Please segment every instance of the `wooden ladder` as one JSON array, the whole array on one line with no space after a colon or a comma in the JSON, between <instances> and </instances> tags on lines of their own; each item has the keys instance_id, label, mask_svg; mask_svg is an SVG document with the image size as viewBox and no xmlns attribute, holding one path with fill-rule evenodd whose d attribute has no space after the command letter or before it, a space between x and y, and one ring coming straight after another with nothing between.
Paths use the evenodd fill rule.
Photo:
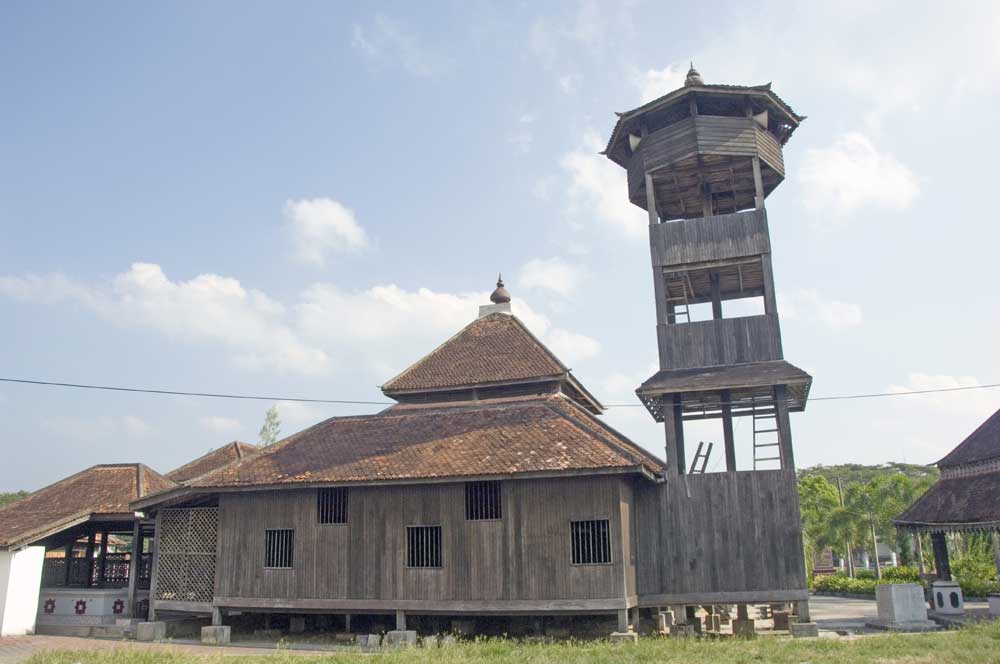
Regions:
<instances>
[{"instance_id":1,"label":"wooden ladder","mask_svg":"<svg viewBox=\"0 0 1000 664\"><path fill-rule=\"evenodd\" d=\"M773 407L768 409L762 408L759 399L755 397L751 401L753 421L753 469L757 470L759 464L778 461L780 466L780 432L777 425L776 413ZM777 448L778 456L765 456L769 454L774 454L775 451L767 448Z\"/></svg>"},{"instance_id":2,"label":"wooden ladder","mask_svg":"<svg viewBox=\"0 0 1000 664\"><path fill-rule=\"evenodd\" d=\"M705 442L700 440L696 453L689 470L689 474L704 474L714 445L714 442L707 442L707 448ZM699 469L699 460L701 464Z\"/></svg>"},{"instance_id":3,"label":"wooden ladder","mask_svg":"<svg viewBox=\"0 0 1000 664\"><path fill-rule=\"evenodd\" d=\"M689 306L689 293L693 297L694 293L690 278L687 272L680 272L678 273L673 273L667 278L665 283L666 293L666 302L669 308L672 304L674 324L681 322L678 317L683 316L687 319L682 322L691 322ZM678 296L671 296L671 291L672 287L675 291L679 289L681 294Z\"/></svg>"}]
</instances>

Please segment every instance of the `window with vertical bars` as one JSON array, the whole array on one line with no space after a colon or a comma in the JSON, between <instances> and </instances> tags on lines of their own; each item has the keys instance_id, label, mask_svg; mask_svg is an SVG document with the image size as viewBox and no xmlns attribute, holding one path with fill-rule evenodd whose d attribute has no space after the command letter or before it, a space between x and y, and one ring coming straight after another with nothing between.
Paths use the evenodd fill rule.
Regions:
<instances>
[{"instance_id":1,"label":"window with vertical bars","mask_svg":"<svg viewBox=\"0 0 1000 664\"><path fill-rule=\"evenodd\" d=\"M348 520L348 491L347 487L319 489L318 493L318 524L346 524Z\"/></svg>"},{"instance_id":2,"label":"window with vertical bars","mask_svg":"<svg viewBox=\"0 0 1000 664\"><path fill-rule=\"evenodd\" d=\"M267 529L265 533L265 568L291 568L293 564L294 536L294 529Z\"/></svg>"},{"instance_id":3,"label":"window with vertical bars","mask_svg":"<svg viewBox=\"0 0 1000 664\"><path fill-rule=\"evenodd\" d=\"M611 563L611 550L609 520L598 520L571 521L572 564L606 564Z\"/></svg>"},{"instance_id":4,"label":"window with vertical bars","mask_svg":"<svg viewBox=\"0 0 1000 664\"><path fill-rule=\"evenodd\" d=\"M465 486L466 520L498 520L502 518L501 492L501 483L497 481L479 481L477 482L467 482Z\"/></svg>"},{"instance_id":5,"label":"window with vertical bars","mask_svg":"<svg viewBox=\"0 0 1000 664\"><path fill-rule=\"evenodd\" d=\"M437 568L442 567L442 530L440 526L407 526L407 566L413 568Z\"/></svg>"}]
</instances>

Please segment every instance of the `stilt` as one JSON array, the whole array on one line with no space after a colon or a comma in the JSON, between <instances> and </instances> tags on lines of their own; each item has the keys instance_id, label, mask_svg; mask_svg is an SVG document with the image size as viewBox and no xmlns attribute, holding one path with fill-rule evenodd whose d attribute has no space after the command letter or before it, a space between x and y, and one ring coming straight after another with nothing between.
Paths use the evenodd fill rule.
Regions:
<instances>
[{"instance_id":1,"label":"stilt","mask_svg":"<svg viewBox=\"0 0 1000 664\"><path fill-rule=\"evenodd\" d=\"M351 630L351 613L350 615L349 613L344 615L345 621L345 632L350 634Z\"/></svg>"},{"instance_id":2,"label":"stilt","mask_svg":"<svg viewBox=\"0 0 1000 664\"><path fill-rule=\"evenodd\" d=\"M212 607L212 626L222 626L222 613L220 607Z\"/></svg>"},{"instance_id":3,"label":"stilt","mask_svg":"<svg viewBox=\"0 0 1000 664\"><path fill-rule=\"evenodd\" d=\"M807 623L811 622L810 609L808 600L799 600L796 604L796 614L800 623Z\"/></svg>"},{"instance_id":4,"label":"stilt","mask_svg":"<svg viewBox=\"0 0 1000 664\"><path fill-rule=\"evenodd\" d=\"M629 613L627 609L619 609L617 612L617 617L618 623L617 628L617 632L622 633L629 631Z\"/></svg>"},{"instance_id":5,"label":"stilt","mask_svg":"<svg viewBox=\"0 0 1000 664\"><path fill-rule=\"evenodd\" d=\"M396 631L404 631L407 629L406 624L406 613L401 610L396 610Z\"/></svg>"}]
</instances>

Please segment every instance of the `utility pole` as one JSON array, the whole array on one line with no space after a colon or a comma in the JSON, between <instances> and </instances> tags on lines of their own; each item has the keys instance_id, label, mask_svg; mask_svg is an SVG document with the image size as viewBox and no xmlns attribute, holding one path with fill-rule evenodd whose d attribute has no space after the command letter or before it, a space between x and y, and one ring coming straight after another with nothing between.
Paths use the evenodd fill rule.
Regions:
<instances>
[{"instance_id":1,"label":"utility pole","mask_svg":"<svg viewBox=\"0 0 1000 664\"><path fill-rule=\"evenodd\" d=\"M877 581L882 578L878 556L877 540L874 517L869 507L868 515L871 529L873 548L875 571Z\"/></svg>"},{"instance_id":2,"label":"utility pole","mask_svg":"<svg viewBox=\"0 0 1000 664\"><path fill-rule=\"evenodd\" d=\"M849 537L845 541L847 568L848 576L854 579L855 574L853 562L853 554ZM842 482L842 478L838 477L837 483L840 507L844 510L845 506Z\"/></svg>"}]
</instances>

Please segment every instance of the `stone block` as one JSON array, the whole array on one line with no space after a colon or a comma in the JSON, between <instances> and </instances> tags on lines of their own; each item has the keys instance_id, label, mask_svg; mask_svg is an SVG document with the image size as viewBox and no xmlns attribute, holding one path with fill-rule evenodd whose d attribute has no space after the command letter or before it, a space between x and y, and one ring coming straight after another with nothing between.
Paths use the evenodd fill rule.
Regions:
<instances>
[{"instance_id":1,"label":"stone block","mask_svg":"<svg viewBox=\"0 0 1000 664\"><path fill-rule=\"evenodd\" d=\"M938 580L931 583L931 587L932 599L935 612L946 615L960 615L964 614L964 600L961 589L958 583L951 581Z\"/></svg>"},{"instance_id":2,"label":"stone block","mask_svg":"<svg viewBox=\"0 0 1000 664\"><path fill-rule=\"evenodd\" d=\"M806 623L789 623L789 630L793 638L801 638L818 637L819 635L818 624L811 622Z\"/></svg>"},{"instance_id":3,"label":"stone block","mask_svg":"<svg viewBox=\"0 0 1000 664\"><path fill-rule=\"evenodd\" d=\"M1000 617L1000 594L995 593L988 596L988 601L989 613L991 617Z\"/></svg>"},{"instance_id":4,"label":"stone block","mask_svg":"<svg viewBox=\"0 0 1000 664\"><path fill-rule=\"evenodd\" d=\"M166 638L166 623L161 621L154 622L141 622L136 625L136 640L149 642L162 640Z\"/></svg>"},{"instance_id":5,"label":"stone block","mask_svg":"<svg viewBox=\"0 0 1000 664\"><path fill-rule=\"evenodd\" d=\"M228 645L231 641L231 626L205 626L201 628L201 643L207 645Z\"/></svg>"},{"instance_id":6,"label":"stone block","mask_svg":"<svg viewBox=\"0 0 1000 664\"><path fill-rule=\"evenodd\" d=\"M380 634L369 634L359 638L359 639L363 638L364 642L362 645L367 648L379 648L382 642L382 638Z\"/></svg>"},{"instance_id":7,"label":"stone block","mask_svg":"<svg viewBox=\"0 0 1000 664\"><path fill-rule=\"evenodd\" d=\"M786 610L772 610L773 628L774 630L787 631L789 630L790 618L790 613Z\"/></svg>"},{"instance_id":8,"label":"stone block","mask_svg":"<svg viewBox=\"0 0 1000 664\"><path fill-rule=\"evenodd\" d=\"M450 634L440 635L438 642L439 647L449 647L457 645L457 640L455 636Z\"/></svg>"},{"instance_id":9,"label":"stone block","mask_svg":"<svg viewBox=\"0 0 1000 664\"><path fill-rule=\"evenodd\" d=\"M615 643L637 643L638 639L638 634L630 631L628 632L614 632L609 636L609 641Z\"/></svg>"},{"instance_id":10,"label":"stone block","mask_svg":"<svg viewBox=\"0 0 1000 664\"><path fill-rule=\"evenodd\" d=\"M673 611L663 611L658 614L657 619L657 631L662 634L668 633L671 627L674 623Z\"/></svg>"},{"instance_id":11,"label":"stone block","mask_svg":"<svg viewBox=\"0 0 1000 664\"><path fill-rule=\"evenodd\" d=\"M927 620L927 611L923 588L916 584L884 584L876 586L876 597L879 620L889 624L906 622Z\"/></svg>"},{"instance_id":12,"label":"stone block","mask_svg":"<svg viewBox=\"0 0 1000 664\"><path fill-rule=\"evenodd\" d=\"M411 648L416 646L417 642L417 633L413 630L390 630L385 636L382 645L388 648Z\"/></svg>"},{"instance_id":13,"label":"stone block","mask_svg":"<svg viewBox=\"0 0 1000 664\"><path fill-rule=\"evenodd\" d=\"M749 619L738 619L740 618L731 621L733 635L739 637L751 637L755 635L755 624L753 620Z\"/></svg>"}]
</instances>

